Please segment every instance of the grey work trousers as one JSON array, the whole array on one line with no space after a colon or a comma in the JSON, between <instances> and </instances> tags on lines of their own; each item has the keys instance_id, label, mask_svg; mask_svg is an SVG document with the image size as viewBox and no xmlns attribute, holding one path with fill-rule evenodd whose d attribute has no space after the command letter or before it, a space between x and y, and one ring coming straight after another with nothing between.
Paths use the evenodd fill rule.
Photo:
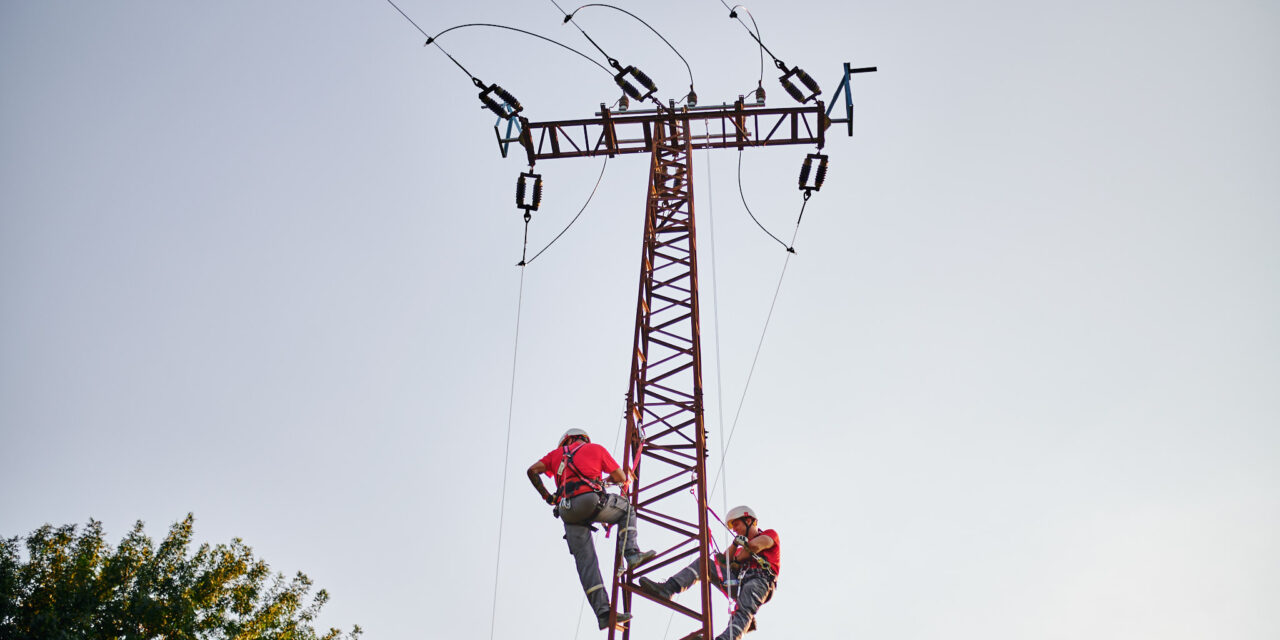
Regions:
<instances>
[{"instance_id":1,"label":"grey work trousers","mask_svg":"<svg viewBox=\"0 0 1280 640\"><path fill-rule=\"evenodd\" d=\"M736 598L736 607L727 627L722 633L717 636L715 640L739 640L750 625L761 605L770 600L777 581L769 574L759 569L753 569L745 572L741 577ZM683 592L698 582L698 566L699 562L696 558L692 563L667 580L664 586L671 594ZM725 586L718 576L715 568L710 568L711 579L714 585L721 588ZM716 564L720 564L719 555Z\"/></svg>"},{"instance_id":2,"label":"grey work trousers","mask_svg":"<svg viewBox=\"0 0 1280 640\"><path fill-rule=\"evenodd\" d=\"M592 523L619 525L616 543L624 558L638 554L639 550L634 512L625 498L615 494L605 494L603 507L595 517L588 520L600 499L597 493L587 493L571 498L569 509L561 509L559 513L564 525L566 541L570 552L574 558L579 578L587 598L598 619L608 618L610 611L609 600L602 580L592 534Z\"/></svg>"}]
</instances>

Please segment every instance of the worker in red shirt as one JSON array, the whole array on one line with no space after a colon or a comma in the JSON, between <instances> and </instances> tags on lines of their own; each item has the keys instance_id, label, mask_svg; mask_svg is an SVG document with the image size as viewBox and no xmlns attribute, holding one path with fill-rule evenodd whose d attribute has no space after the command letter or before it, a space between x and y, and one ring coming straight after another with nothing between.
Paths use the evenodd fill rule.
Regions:
<instances>
[{"instance_id":1,"label":"worker in red shirt","mask_svg":"<svg viewBox=\"0 0 1280 640\"><path fill-rule=\"evenodd\" d=\"M543 500L554 506L553 513L562 520L569 549L574 558L581 584L598 620L600 629L608 628L611 609L600 572L592 534L594 522L621 526L616 543L628 567L632 568L654 557L654 551L641 552L638 545L635 513L628 501L620 495L605 492L604 477L625 488L631 481L630 473L621 468L605 448L591 442L586 432L580 429L568 429L561 438L558 446L529 467L527 475ZM548 492L540 477L543 473L554 478L556 487L555 495ZM627 612L618 612L616 621L620 626L633 616Z\"/></svg>"},{"instance_id":2,"label":"worker in red shirt","mask_svg":"<svg viewBox=\"0 0 1280 640\"><path fill-rule=\"evenodd\" d=\"M728 513L728 525L736 536L725 555L729 560L727 568L722 557L715 557L715 565L710 572L713 584L734 597L735 607L728 626L715 640L739 640L744 633L755 629L755 616L759 608L772 597L780 570L780 538L773 529L761 530L754 510L746 506L737 506ZM692 587L698 580L698 562L697 558L691 564L660 584L643 576L638 581L642 591L654 597L667 599ZM733 583L735 578L737 583L736 595L726 588Z\"/></svg>"}]
</instances>

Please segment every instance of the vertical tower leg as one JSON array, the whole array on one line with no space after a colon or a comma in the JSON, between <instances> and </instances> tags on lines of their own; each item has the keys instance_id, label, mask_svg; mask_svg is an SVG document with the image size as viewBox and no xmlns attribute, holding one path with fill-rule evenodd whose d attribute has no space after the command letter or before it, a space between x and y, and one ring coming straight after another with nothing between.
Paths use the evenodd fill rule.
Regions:
<instances>
[{"instance_id":1,"label":"vertical tower leg","mask_svg":"<svg viewBox=\"0 0 1280 640\"><path fill-rule=\"evenodd\" d=\"M699 631L712 639L712 626L706 484L706 443L704 426L692 169L692 147L687 123L673 117L656 121L646 211L632 367L627 403L627 433L623 465L636 476L629 495L645 537L645 546L656 540L657 557L634 571L614 574L611 601L616 611L630 611L634 596L646 597L691 619L683 636ZM697 559L699 568L698 601L687 606L675 602L649 598L634 585L645 574L659 580ZM629 640L630 626L621 632L622 640ZM622 558L615 552L615 568L622 567ZM610 640L619 632L610 629Z\"/></svg>"}]
</instances>

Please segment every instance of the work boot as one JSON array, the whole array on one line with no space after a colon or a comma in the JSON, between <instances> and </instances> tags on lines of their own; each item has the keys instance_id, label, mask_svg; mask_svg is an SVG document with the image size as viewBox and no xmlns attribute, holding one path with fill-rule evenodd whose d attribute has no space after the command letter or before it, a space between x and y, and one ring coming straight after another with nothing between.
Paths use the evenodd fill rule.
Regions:
<instances>
[{"instance_id":1,"label":"work boot","mask_svg":"<svg viewBox=\"0 0 1280 640\"><path fill-rule=\"evenodd\" d=\"M641 591L652 596L663 599L670 599L671 595L666 588L664 584L657 583L647 577L640 577L638 583Z\"/></svg>"},{"instance_id":2,"label":"work boot","mask_svg":"<svg viewBox=\"0 0 1280 640\"><path fill-rule=\"evenodd\" d=\"M623 626L633 617L631 613L627 612L618 612L616 619L617 627L621 628ZM602 616L598 616L599 629L604 630L609 628L610 615L608 611Z\"/></svg>"},{"instance_id":3,"label":"work boot","mask_svg":"<svg viewBox=\"0 0 1280 640\"><path fill-rule=\"evenodd\" d=\"M656 552L652 550L647 550L649 551L638 552L634 554L630 554L625 557L625 561L629 569L633 569L656 556Z\"/></svg>"}]
</instances>

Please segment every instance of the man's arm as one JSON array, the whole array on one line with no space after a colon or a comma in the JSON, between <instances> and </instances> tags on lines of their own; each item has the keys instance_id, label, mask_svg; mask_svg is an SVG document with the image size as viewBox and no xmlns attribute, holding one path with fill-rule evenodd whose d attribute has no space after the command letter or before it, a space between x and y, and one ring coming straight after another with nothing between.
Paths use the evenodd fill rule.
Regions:
<instances>
[{"instance_id":1,"label":"man's arm","mask_svg":"<svg viewBox=\"0 0 1280 640\"><path fill-rule=\"evenodd\" d=\"M620 467L616 467L609 475L609 479L620 486L627 487L631 484L631 474Z\"/></svg>"},{"instance_id":2,"label":"man's arm","mask_svg":"<svg viewBox=\"0 0 1280 640\"><path fill-rule=\"evenodd\" d=\"M554 498L547 490L540 477L546 470L545 464L540 459L528 468L527 475L531 483L536 489L544 502L551 504L554 502Z\"/></svg>"},{"instance_id":3,"label":"man's arm","mask_svg":"<svg viewBox=\"0 0 1280 640\"><path fill-rule=\"evenodd\" d=\"M774 540L768 535L761 534L749 540L744 547L738 540L734 541L733 546L735 547L733 556L738 562L746 559L753 554L758 554L763 551L774 546Z\"/></svg>"}]
</instances>

